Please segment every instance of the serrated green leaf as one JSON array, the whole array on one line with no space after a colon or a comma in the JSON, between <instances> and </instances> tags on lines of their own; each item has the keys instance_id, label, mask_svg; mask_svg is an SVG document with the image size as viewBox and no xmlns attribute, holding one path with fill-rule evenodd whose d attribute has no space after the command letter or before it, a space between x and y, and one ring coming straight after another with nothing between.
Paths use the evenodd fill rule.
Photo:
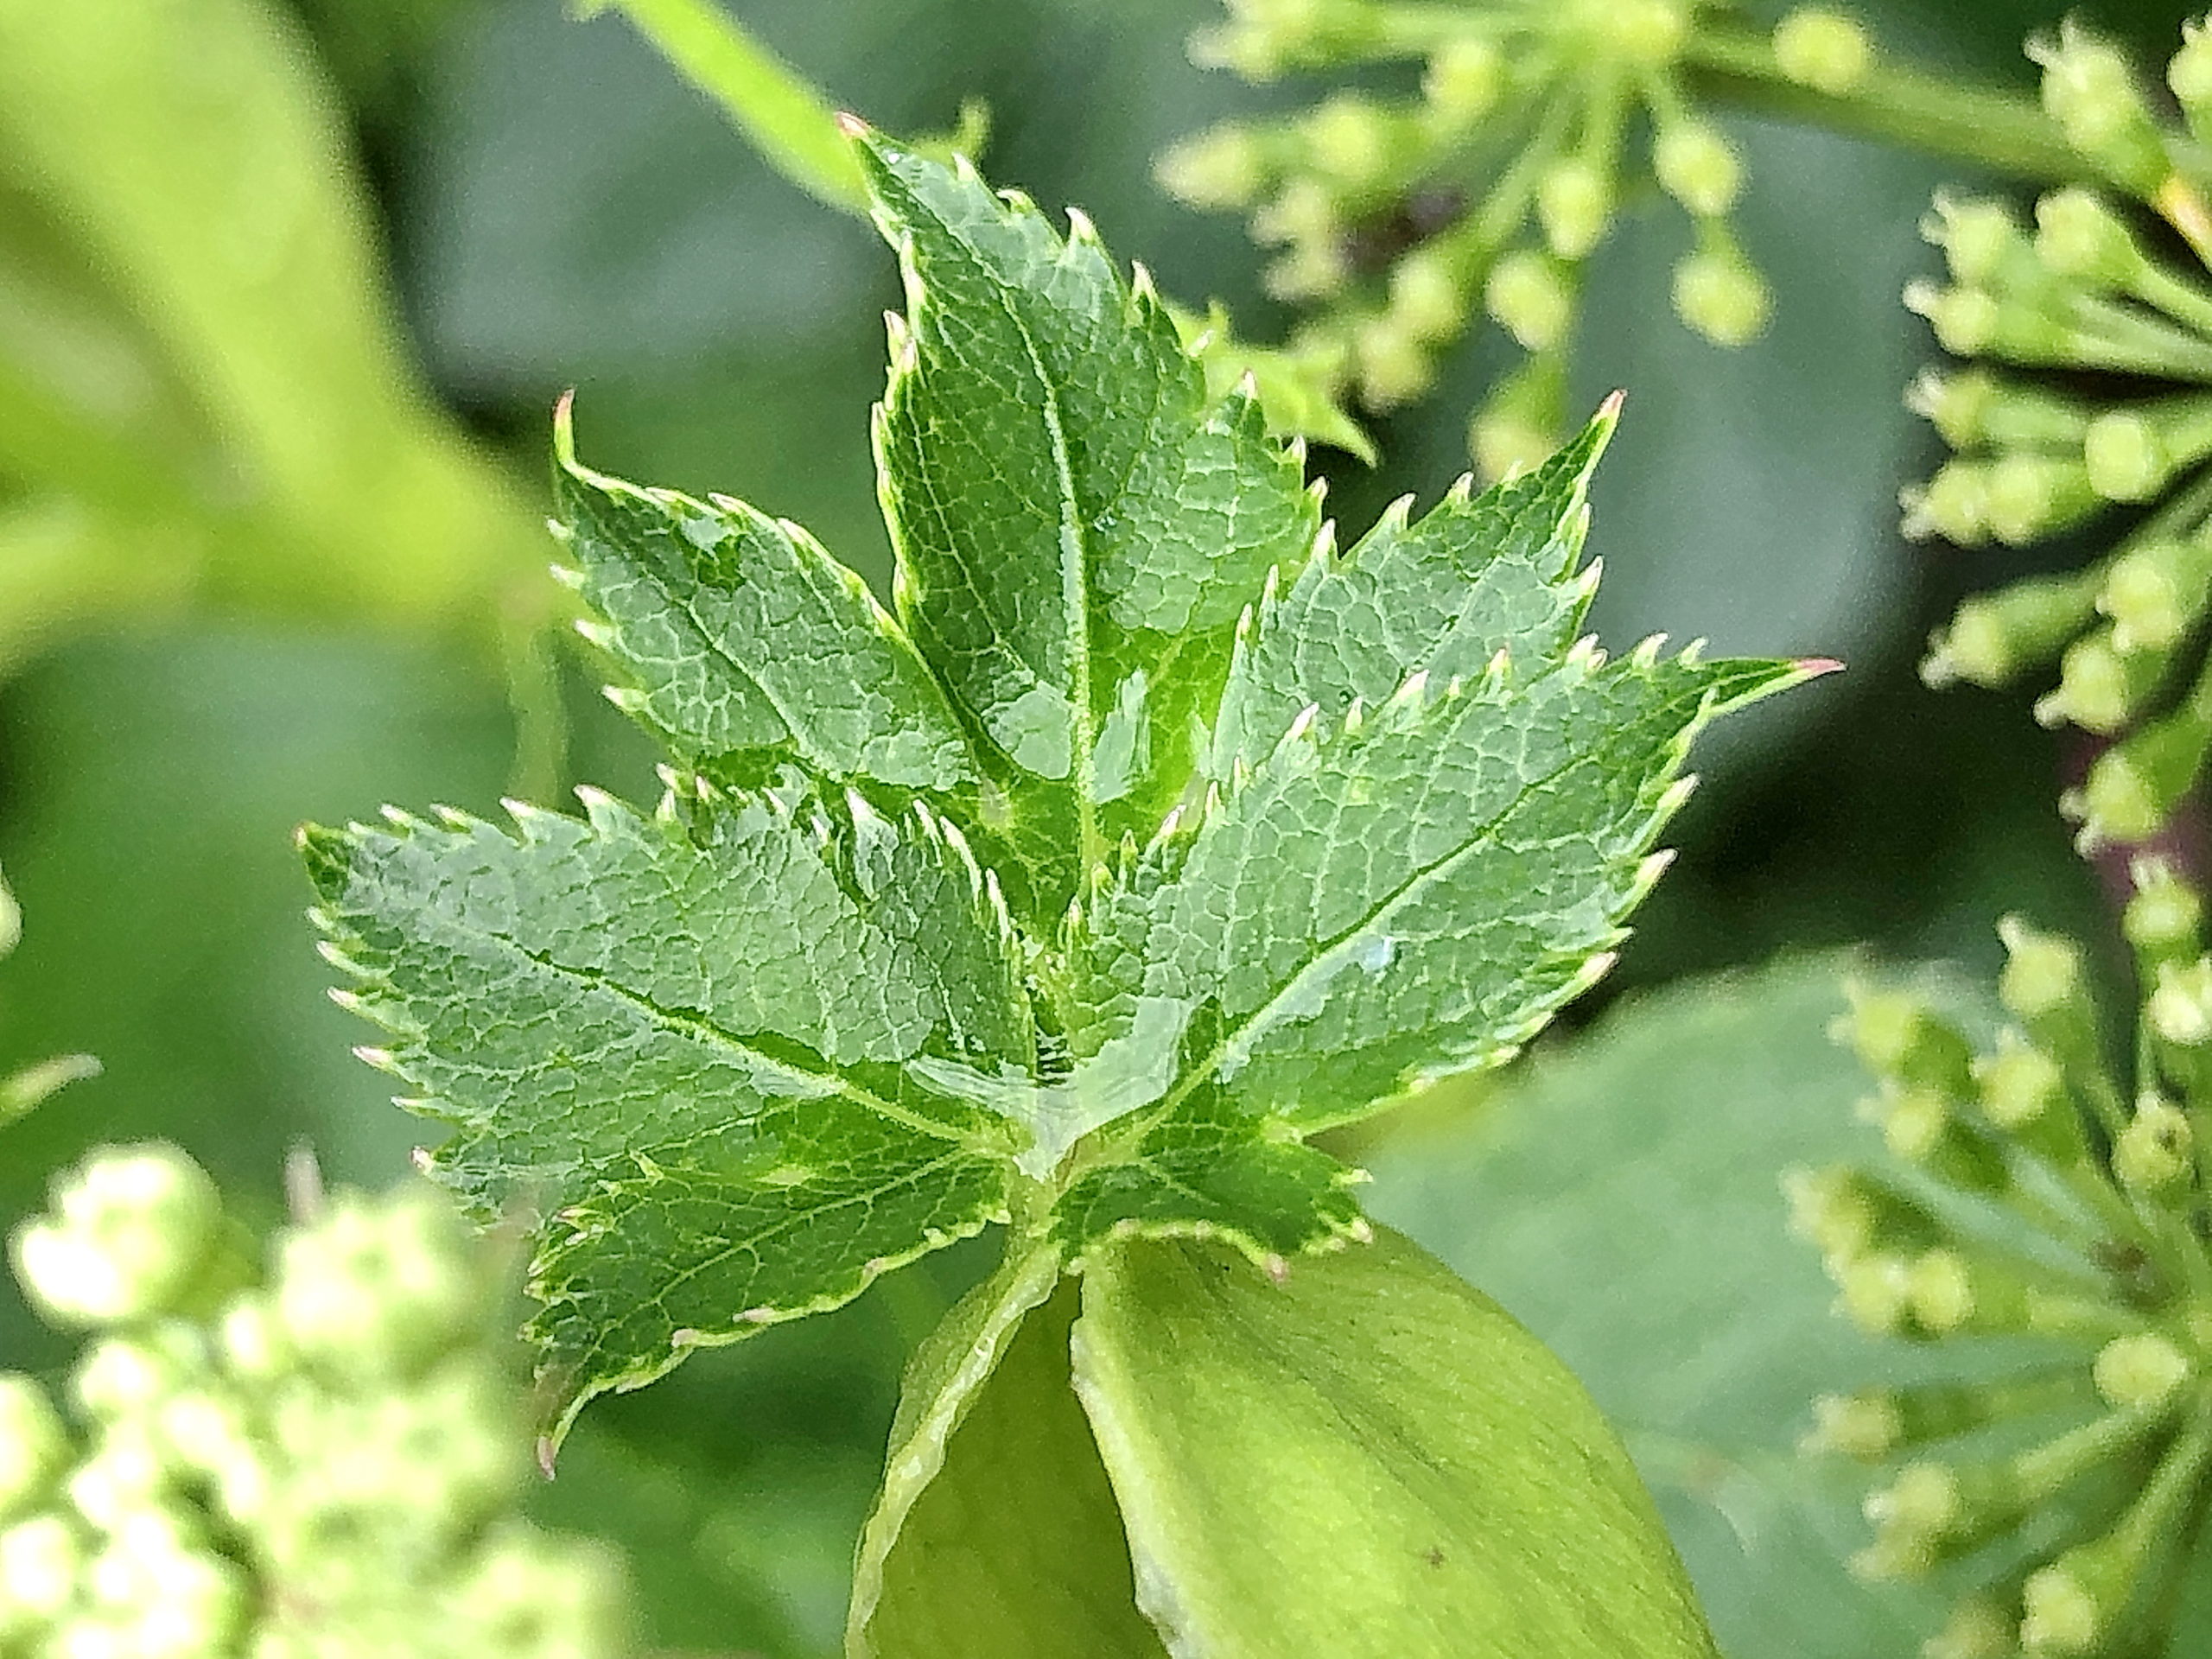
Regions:
<instances>
[{"instance_id":1,"label":"serrated green leaf","mask_svg":"<svg viewBox=\"0 0 2212 1659\"><path fill-rule=\"evenodd\" d=\"M854 804L846 868L773 797L727 799L709 792L691 823L641 817L604 796L589 796L590 823L518 808L519 839L474 821L308 833L304 842L335 959L360 979L353 1004L395 1033L391 1048L372 1054L422 1092L416 1108L458 1127L433 1167L480 1205L521 1198L552 1220L533 1276L550 1306L538 1322L556 1410L659 1373L685 1349L849 1298L882 1265L947 1242L1002 1214L1007 1132L977 1108L930 1090L915 1064L933 1052L1014 1070L1033 1064L1033 1040L998 917L926 814L891 824Z\"/></svg>"},{"instance_id":2,"label":"serrated green leaf","mask_svg":"<svg viewBox=\"0 0 2212 1659\"><path fill-rule=\"evenodd\" d=\"M582 467L575 459L566 402L556 422L556 493L582 598L599 620L589 632L632 680L619 699L692 766L722 781L756 782L787 754L825 779L868 780L943 791L975 778L966 740L939 686L904 635L851 571L836 562L800 528L725 498L709 505L669 490L643 489Z\"/></svg>"},{"instance_id":3,"label":"serrated green leaf","mask_svg":"<svg viewBox=\"0 0 2212 1659\"><path fill-rule=\"evenodd\" d=\"M1346 556L1313 559L1280 599L1270 593L1242 636L1223 696L1210 767L1212 777L1230 779L1237 765L1257 766L1306 705L1339 719L1357 698L1377 705L1416 671L1439 683L1480 675L1498 651L1523 663L1541 662L1568 645L1594 592L1595 570L1573 582L1586 525L1588 480L1611 435L1618 411L1610 406L1577 439L1535 470L1476 496L1465 478L1417 524L1407 522L1410 499L1400 501Z\"/></svg>"},{"instance_id":4,"label":"serrated green leaf","mask_svg":"<svg viewBox=\"0 0 2212 1659\"><path fill-rule=\"evenodd\" d=\"M1128 1241L1101 1252L1083 1281L1083 1315L1073 1330L1074 1379L1122 1506L1140 1599L1173 1653L1211 1659L1280 1659L1291 1654L1386 1659L1709 1659L1714 1650L1680 1567L1625 1453L1579 1385L1544 1347L1496 1306L1404 1239L1384 1232L1371 1243L1299 1261L1281 1286L1219 1247Z\"/></svg>"},{"instance_id":5,"label":"serrated green leaf","mask_svg":"<svg viewBox=\"0 0 2212 1659\"><path fill-rule=\"evenodd\" d=\"M1126 283L1083 219L1063 238L1022 198L995 196L963 162L950 170L878 143L865 149L880 226L899 252L910 302L875 429L885 510L899 557L899 608L916 641L997 750L1008 777L1009 837L1031 867L1032 914L1056 918L1085 872L1124 831L1148 835L1187 773L1192 716L1211 711L1238 613L1271 567L1302 563L1318 529L1318 507L1290 454L1268 437L1261 410L1240 394L1210 405L1204 377L1147 280ZM1143 724L1144 743L1109 729L1116 710ZM1133 776L1129 758L1141 748L1147 766Z\"/></svg>"},{"instance_id":6,"label":"serrated green leaf","mask_svg":"<svg viewBox=\"0 0 2212 1659\"><path fill-rule=\"evenodd\" d=\"M1268 1267L1363 1231L1346 1171L1302 1138L1374 1110L1413 1081L1503 1058L1593 976L1660 866L1648 858L1691 736L1716 713L1803 676L1797 664L1605 657L1572 640L1594 577L1578 569L1587 480L1611 411L1551 466L1479 498L1461 488L1418 520L1402 509L1339 557L1300 466L1242 395L1217 401L1142 275L1125 279L1078 215L1064 237L1025 200L861 130L861 162L908 283L876 432L884 510L899 553L894 623L806 533L737 503L639 488L582 468L558 431L567 537L599 639L631 682L615 695L681 762L652 822L592 795L588 825L520 809L521 840L468 822L309 837L337 959L363 976L358 1006L397 1033L385 1062L458 1131L436 1163L479 1202L536 1205L540 1335L556 1414L596 1389L635 1384L689 1350L846 1299L883 1268L996 1218L1014 1217L1020 1259L1079 1260L1127 1236L1217 1237Z\"/></svg>"}]
</instances>

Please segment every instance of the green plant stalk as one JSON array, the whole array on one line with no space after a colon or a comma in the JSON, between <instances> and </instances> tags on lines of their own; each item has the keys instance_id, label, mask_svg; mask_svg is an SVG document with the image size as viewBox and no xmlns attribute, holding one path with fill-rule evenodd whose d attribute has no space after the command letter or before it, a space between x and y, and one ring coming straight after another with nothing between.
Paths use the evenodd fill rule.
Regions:
<instances>
[{"instance_id":1,"label":"green plant stalk","mask_svg":"<svg viewBox=\"0 0 2212 1659\"><path fill-rule=\"evenodd\" d=\"M836 111L817 88L749 35L737 20L707 0L601 0L584 8L588 14L602 9L620 11L690 83L711 97L776 169L829 206L865 219L869 203L862 173L836 124Z\"/></svg>"},{"instance_id":2,"label":"green plant stalk","mask_svg":"<svg viewBox=\"0 0 2212 1659\"><path fill-rule=\"evenodd\" d=\"M1694 29L1684 48L1683 64L1688 79L1701 96L1754 111L1779 115L1848 134L1883 139L2015 177L2038 181L2095 178L2095 169L2068 144L2058 128L2031 97L1963 84L1945 76L1878 60L1853 91L1838 95L1793 82L1783 74L1767 36L1747 29L1721 27Z\"/></svg>"}]
</instances>

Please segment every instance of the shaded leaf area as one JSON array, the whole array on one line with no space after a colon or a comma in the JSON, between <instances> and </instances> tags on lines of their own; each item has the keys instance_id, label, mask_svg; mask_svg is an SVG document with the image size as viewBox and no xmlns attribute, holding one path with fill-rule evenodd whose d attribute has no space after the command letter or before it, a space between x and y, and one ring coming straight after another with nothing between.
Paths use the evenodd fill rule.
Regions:
<instances>
[{"instance_id":1,"label":"shaded leaf area","mask_svg":"<svg viewBox=\"0 0 2212 1659\"><path fill-rule=\"evenodd\" d=\"M555 435L569 571L620 682L610 695L672 754L652 818L583 791L588 823L517 806L519 838L463 818L308 837L336 961L362 976L353 1004L394 1033L369 1056L410 1082L414 1106L458 1128L433 1165L480 1204L533 1209L548 1415L557 1430L590 1393L648 1381L687 1351L845 1300L884 1269L1018 1212L1021 1241L1072 1259L1111 1236L1219 1236L1266 1266L1364 1231L1344 1171L1302 1137L1366 1114L1414 1082L1504 1059L1607 966L1624 918L1659 873L1651 842L1684 793L1676 779L1691 737L1718 713L1804 677L1800 664L1660 658L1656 641L1616 663L1574 636L1595 573L1580 569L1587 480L1613 414L1544 468L1482 497L1459 487L1417 521L1403 505L1339 556L1300 466L1241 393L1217 402L1141 273L1125 279L1079 214L1064 236L1025 200L859 129L854 140L908 289L875 431L885 516L899 555L893 615L804 531L731 499L637 487L581 465L563 410Z\"/></svg>"},{"instance_id":2,"label":"shaded leaf area","mask_svg":"<svg viewBox=\"0 0 2212 1659\"><path fill-rule=\"evenodd\" d=\"M1294 1262L1281 1285L1221 1247L1132 1240L1100 1253L1083 1281L1083 1315L1073 1331L1074 1381L1122 1506L1141 1604L1176 1653L1238 1659L1322 1653L1367 1659L1709 1659L1714 1650L1681 1567L1630 1462L1598 1411L1553 1355L1502 1310L1404 1238L1382 1231L1373 1242Z\"/></svg>"},{"instance_id":3,"label":"shaded leaf area","mask_svg":"<svg viewBox=\"0 0 2212 1659\"><path fill-rule=\"evenodd\" d=\"M1408 1141L1374 1160L1370 1208L1416 1237L1529 1322L1613 1414L1659 1499L1725 1651L1840 1659L1910 1651L1939 1618L1945 1599L1895 1586L1871 1594L1843 1567L1866 1533L1856 1510L1864 1478L1798 1458L1815 1395L1897 1379L1920 1363L1902 1344L1870 1340L1839 1315L1815 1253L1787 1236L1782 1171L1862 1154L1868 1133L1852 1110L1870 1085L1855 1057L1827 1039L1827 1023L1843 1009L1843 957L1815 957L1655 993L1621 1006L1572 1050L1541 1058L1514 1084L1491 1096L1464 1130Z\"/></svg>"},{"instance_id":4,"label":"shaded leaf area","mask_svg":"<svg viewBox=\"0 0 2212 1659\"><path fill-rule=\"evenodd\" d=\"M935 1659L955 1653L975 1659L1164 1659L1166 1650L1137 1608L1122 1520L1088 1424L1070 1386L1069 1340L1079 1300L1076 1282L1067 1280L1022 1320L986 1379L978 1379L942 1450L943 1462L904 1514L893 1541L869 1567L880 1578L870 1603L855 1618L849 1651L861 1659ZM910 1381L909 1401L934 1402L944 1385L931 1388L926 1351ZM942 1349L970 1334L972 1309L957 1310L936 1343Z\"/></svg>"}]
</instances>

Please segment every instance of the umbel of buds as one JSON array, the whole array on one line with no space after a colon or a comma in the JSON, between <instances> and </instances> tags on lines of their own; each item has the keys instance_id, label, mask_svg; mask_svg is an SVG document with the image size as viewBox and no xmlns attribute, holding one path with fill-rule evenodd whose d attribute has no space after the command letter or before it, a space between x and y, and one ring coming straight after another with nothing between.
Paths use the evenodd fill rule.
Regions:
<instances>
[{"instance_id":1,"label":"umbel of buds","mask_svg":"<svg viewBox=\"0 0 2212 1659\"><path fill-rule=\"evenodd\" d=\"M2006 686L2056 664L2058 681L2036 705L2045 724L2070 723L2112 741L2064 804L2088 848L2150 839L2198 776L2212 737L2212 673L2196 648L2212 581L2212 214L2122 54L2071 25L2031 50L2043 67L2044 107L2107 188L2069 187L2044 195L2029 225L2000 202L1941 197L1923 228L1946 257L1948 283L1916 283L1906 295L1949 353L1971 363L1926 372L1907 397L1956 453L1933 478L1904 493L1907 533L1966 544L2022 546L2095 522L2119 526L2118 541L2087 567L1971 597L1934 637L1922 673L1929 683ZM2192 27L2166 78L2193 132L2212 125L2212 42Z\"/></svg>"},{"instance_id":2,"label":"umbel of buds","mask_svg":"<svg viewBox=\"0 0 2212 1659\"><path fill-rule=\"evenodd\" d=\"M510 1374L499 1266L427 1188L378 1199L341 1194L276 1235L265 1251L224 1210L207 1175L175 1147L156 1144L99 1152L54 1185L52 1208L15 1233L13 1259L25 1295L56 1325L87 1340L59 1399L30 1377L0 1372L0 1655L9 1659L612 1659L626 1651L621 1576L599 1548L537 1531L512 1512L530 1463L520 1382Z\"/></svg>"},{"instance_id":3,"label":"umbel of buds","mask_svg":"<svg viewBox=\"0 0 2212 1659\"><path fill-rule=\"evenodd\" d=\"M1768 290L1731 228L1743 171L1734 143L1694 105L1685 77L1707 31L1719 27L1772 59L1774 75L1840 97L1868 74L1872 51L1858 24L1824 9L1793 11L1766 43L1745 35L1714 0L1576 0L1409 6L1377 0L1228 0L1229 20L1193 40L1194 56L1262 82L1291 73L1393 64L1419 67L1419 90L1402 95L1340 89L1295 114L1229 123L1182 142L1160 158L1161 182L1192 206L1248 213L1255 238L1279 251L1266 276L1277 295L1315 308L1292 345L1306 361L1333 361L1369 406L1384 410L1426 393L1442 356L1481 309L1528 355L1522 368L1506 375L1470 432L1476 460L1492 476L1532 463L1557 443L1564 415L1564 367L1575 332L1585 263L1648 179L1689 219L1692 234L1673 274L1673 307L1685 323L1717 343L1738 345L1759 333L1770 310Z\"/></svg>"},{"instance_id":4,"label":"umbel of buds","mask_svg":"<svg viewBox=\"0 0 2212 1659\"><path fill-rule=\"evenodd\" d=\"M2203 954L2199 896L2164 864L2139 860L2124 920L2143 983L2136 1066L2121 1076L2107 1069L2077 944L2011 918L1999 928L2008 955L1998 993L2013 1023L1979 1046L1927 996L1859 986L1836 1033L1855 1048L1876 1082L1861 1113L1887 1143L1881 1164L1792 1171L1786 1181L1796 1230L1820 1250L1844 1313L1869 1332L1930 1347L1934 1381L1859 1389L1819 1400L1808 1448L1882 1467L1863 1507L1874 1536L1853 1564L1868 1580L1919 1578L1951 1565L1987 1574L1924 1649L1925 1659L2079 1659L2165 1653L2175 1588L2212 1498L2212 1211L2206 1173L2212 1165L2212 958ZM1993 1340L2009 1364L1967 1351Z\"/></svg>"}]
</instances>

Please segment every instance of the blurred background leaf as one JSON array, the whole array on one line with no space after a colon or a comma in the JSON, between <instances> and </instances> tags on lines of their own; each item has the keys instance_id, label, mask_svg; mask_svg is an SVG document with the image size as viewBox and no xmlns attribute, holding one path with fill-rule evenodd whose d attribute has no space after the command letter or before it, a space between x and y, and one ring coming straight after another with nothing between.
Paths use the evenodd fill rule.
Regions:
<instances>
[{"instance_id":1,"label":"blurred background leaf","mask_svg":"<svg viewBox=\"0 0 2212 1659\"><path fill-rule=\"evenodd\" d=\"M864 419L883 382L879 313L899 300L893 264L868 227L792 188L618 17L569 22L550 0L0 0L0 852L28 917L22 948L0 969L0 1076L56 1052L93 1052L105 1065L0 1139L0 1225L24 1212L51 1165L100 1140L162 1133L186 1143L240 1196L274 1204L285 1147L305 1138L339 1180L392 1179L414 1134L321 996L289 831L401 799L487 810L520 774L541 798L571 779L645 794L646 762L575 664L543 644L556 599L538 529L546 410L573 384L586 454L626 476L739 494L807 524L879 583L888 575ZM1895 292L1929 260L1915 232L1933 171L1855 142L1747 124L1762 214L1745 226L1786 298L1773 339L1737 356L1696 345L1667 315L1656 276L1675 252L1664 216L1630 224L1600 260L1580 403L1627 385L1630 415L1599 487L1592 546L1609 567L1598 628L1616 649L1660 626L1737 652L1842 653L1852 670L1780 704L1766 726L1700 758L1710 782L1679 826L1684 850L1624 958L1616 994L1804 946L1867 939L1894 956L1991 957L1989 918L2008 907L2067 925L2107 926L2050 804L2066 758L2012 699L1922 691L1910 672L1928 626L2007 567L2000 556L1907 550L1894 535L1894 489L1932 454L1897 396L1927 345ZM827 1655L906 1348L980 1264L971 1249L808 1328L776 1332L588 1415L544 1505L632 1545L661 1645L697 1654ZM1047 203L1079 202L1174 296L1224 300L1247 339L1281 338L1239 227L1167 202L1148 180L1159 149L1255 96L1182 55L1211 0L717 0L834 99L895 130L944 130L972 96L992 108L991 175ZM1799 1296L1808 1354L1834 1353L1816 1265L1784 1248L1769 1172L1790 1134L1850 1133L1813 1026L1828 969L1810 962L1785 976L1800 1043L1724 1066L1727 999L1704 995L1715 1059L1653 1073L1611 1162L1580 1154L1544 1179L1610 1180L1615 1164L1745 1147L1740 1202L1714 1208L1707 1252L1812 1286L1715 1277L1730 1294ZM1690 1369L1635 1413L1654 1478L1723 1496L1669 1499L1723 1623L1755 1650L1895 1654L1899 1645L1789 1649L1730 1551L1748 1527L1768 1560L1832 1563L1849 1519L1774 1482L1765 1453L1675 1408ZM1541 1234L1476 1207L1472 1171L1424 1198L1456 1260L1563 1349L1617 1408L1643 1385L1583 1340ZM1409 486L1430 499L1453 477L1485 347L1478 341L1443 395L1380 426L1381 467L1321 452L1348 528ZM2047 6L1889 2L1870 10L1885 41L2027 86L2018 41ZM13 1304L0 1306L0 1363L54 1363L57 1355ZM2171 7L2102 8L2139 40L2171 36ZM1764 1376L1770 1431L1810 1385L1785 1367ZM1838 1631L1863 1604L1831 1580L1828 1601Z\"/></svg>"}]
</instances>

